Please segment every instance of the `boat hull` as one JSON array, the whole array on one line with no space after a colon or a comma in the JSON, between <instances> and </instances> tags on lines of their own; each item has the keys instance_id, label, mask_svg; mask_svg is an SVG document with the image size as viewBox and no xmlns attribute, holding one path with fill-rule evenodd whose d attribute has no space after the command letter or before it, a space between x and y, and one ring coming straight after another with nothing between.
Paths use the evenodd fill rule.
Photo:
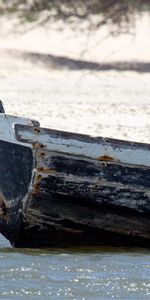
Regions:
<instances>
[{"instance_id":1,"label":"boat hull","mask_svg":"<svg viewBox=\"0 0 150 300\"><path fill-rule=\"evenodd\" d=\"M47 247L58 246L95 245L107 244L108 245L135 245L150 246L150 187L149 183L150 173L150 160L149 156L150 146L147 144L136 143L110 139L98 138L94 138L84 135L63 132L35 127L21 125L17 125L15 129L17 141L31 144L35 160L35 170L34 177L23 212L22 231L21 237L16 246L26 247Z\"/></svg>"},{"instance_id":2,"label":"boat hull","mask_svg":"<svg viewBox=\"0 0 150 300\"><path fill-rule=\"evenodd\" d=\"M16 247L60 247L84 245L109 245L150 247L150 145L146 144L96 137L41 128L37 122L0 114L1 127L0 138L0 191L0 232Z\"/></svg>"}]
</instances>

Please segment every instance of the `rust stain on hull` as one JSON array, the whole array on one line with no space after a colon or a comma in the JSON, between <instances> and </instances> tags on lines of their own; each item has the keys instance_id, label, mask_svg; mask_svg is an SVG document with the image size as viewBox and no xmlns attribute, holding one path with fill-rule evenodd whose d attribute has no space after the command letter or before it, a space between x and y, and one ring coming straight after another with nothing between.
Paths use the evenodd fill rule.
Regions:
<instances>
[{"instance_id":1,"label":"rust stain on hull","mask_svg":"<svg viewBox=\"0 0 150 300\"><path fill-rule=\"evenodd\" d=\"M47 168L42 166L37 168L37 172L40 173L41 176L41 172L43 174L55 174L56 172L56 170L55 169L51 169L47 167Z\"/></svg>"},{"instance_id":2,"label":"rust stain on hull","mask_svg":"<svg viewBox=\"0 0 150 300\"><path fill-rule=\"evenodd\" d=\"M36 182L33 187L32 191L33 192L31 193L35 195L40 193L40 182Z\"/></svg>"},{"instance_id":3,"label":"rust stain on hull","mask_svg":"<svg viewBox=\"0 0 150 300\"><path fill-rule=\"evenodd\" d=\"M115 161L113 162L117 161L118 163L118 160L112 157L107 155L105 155L98 157L98 160L101 161L106 161L104 162L111 161Z\"/></svg>"},{"instance_id":4,"label":"rust stain on hull","mask_svg":"<svg viewBox=\"0 0 150 300\"><path fill-rule=\"evenodd\" d=\"M35 142L33 143L32 144L33 150L39 149L43 149L45 146L41 143Z\"/></svg>"}]
</instances>

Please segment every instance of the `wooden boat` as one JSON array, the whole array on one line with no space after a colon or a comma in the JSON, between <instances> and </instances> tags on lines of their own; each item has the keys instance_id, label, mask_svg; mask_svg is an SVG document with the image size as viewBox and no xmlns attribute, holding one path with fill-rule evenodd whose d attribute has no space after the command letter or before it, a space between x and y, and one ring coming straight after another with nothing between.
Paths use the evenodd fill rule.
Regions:
<instances>
[{"instance_id":1,"label":"wooden boat","mask_svg":"<svg viewBox=\"0 0 150 300\"><path fill-rule=\"evenodd\" d=\"M150 247L150 242L150 144L132 142L100 137L94 137L49 129L41 128L38 122L19 117L6 115L1 107L0 120L0 218L0 231L10 242L14 247L58 247L84 245L123 245Z\"/></svg>"}]
</instances>

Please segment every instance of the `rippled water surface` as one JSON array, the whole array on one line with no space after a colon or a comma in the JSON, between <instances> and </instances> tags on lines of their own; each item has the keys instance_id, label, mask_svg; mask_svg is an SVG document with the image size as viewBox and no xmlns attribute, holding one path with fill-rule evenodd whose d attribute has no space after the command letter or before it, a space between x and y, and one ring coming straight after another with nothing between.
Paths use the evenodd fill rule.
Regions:
<instances>
[{"instance_id":1,"label":"rippled water surface","mask_svg":"<svg viewBox=\"0 0 150 300\"><path fill-rule=\"evenodd\" d=\"M150 142L150 78L149 74L107 72L89 74L88 72L47 72L39 73L35 66L32 71L25 68L23 64L23 71L18 73L12 67L12 74L3 69L0 74L0 96L5 103L5 107L8 113L21 115L38 119L43 126L97 135L109 136L140 141ZM81 300L88 299L150 299L150 250L134 249L101 248L77 249L55 249L47 250L13 249L5 239L0 238L0 299L25 299L30 296L30 299L77 299Z\"/></svg>"},{"instance_id":2,"label":"rippled water surface","mask_svg":"<svg viewBox=\"0 0 150 300\"><path fill-rule=\"evenodd\" d=\"M24 299L29 296L35 299L41 298L42 299L118 299L150 299L150 258L149 251L135 249L99 248L92 248L86 249L82 248L78 249L54 249L50 250L12 249L2 238L0 241L0 299L12 299L12 297Z\"/></svg>"}]
</instances>

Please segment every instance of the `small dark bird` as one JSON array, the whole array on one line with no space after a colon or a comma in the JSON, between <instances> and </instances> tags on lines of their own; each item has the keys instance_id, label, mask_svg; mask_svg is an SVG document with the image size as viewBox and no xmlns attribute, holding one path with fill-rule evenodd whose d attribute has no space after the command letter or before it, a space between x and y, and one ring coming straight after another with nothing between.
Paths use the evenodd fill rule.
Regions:
<instances>
[{"instance_id":1,"label":"small dark bird","mask_svg":"<svg viewBox=\"0 0 150 300\"><path fill-rule=\"evenodd\" d=\"M0 99L0 113L5 113L4 106L3 108L3 103Z\"/></svg>"}]
</instances>

